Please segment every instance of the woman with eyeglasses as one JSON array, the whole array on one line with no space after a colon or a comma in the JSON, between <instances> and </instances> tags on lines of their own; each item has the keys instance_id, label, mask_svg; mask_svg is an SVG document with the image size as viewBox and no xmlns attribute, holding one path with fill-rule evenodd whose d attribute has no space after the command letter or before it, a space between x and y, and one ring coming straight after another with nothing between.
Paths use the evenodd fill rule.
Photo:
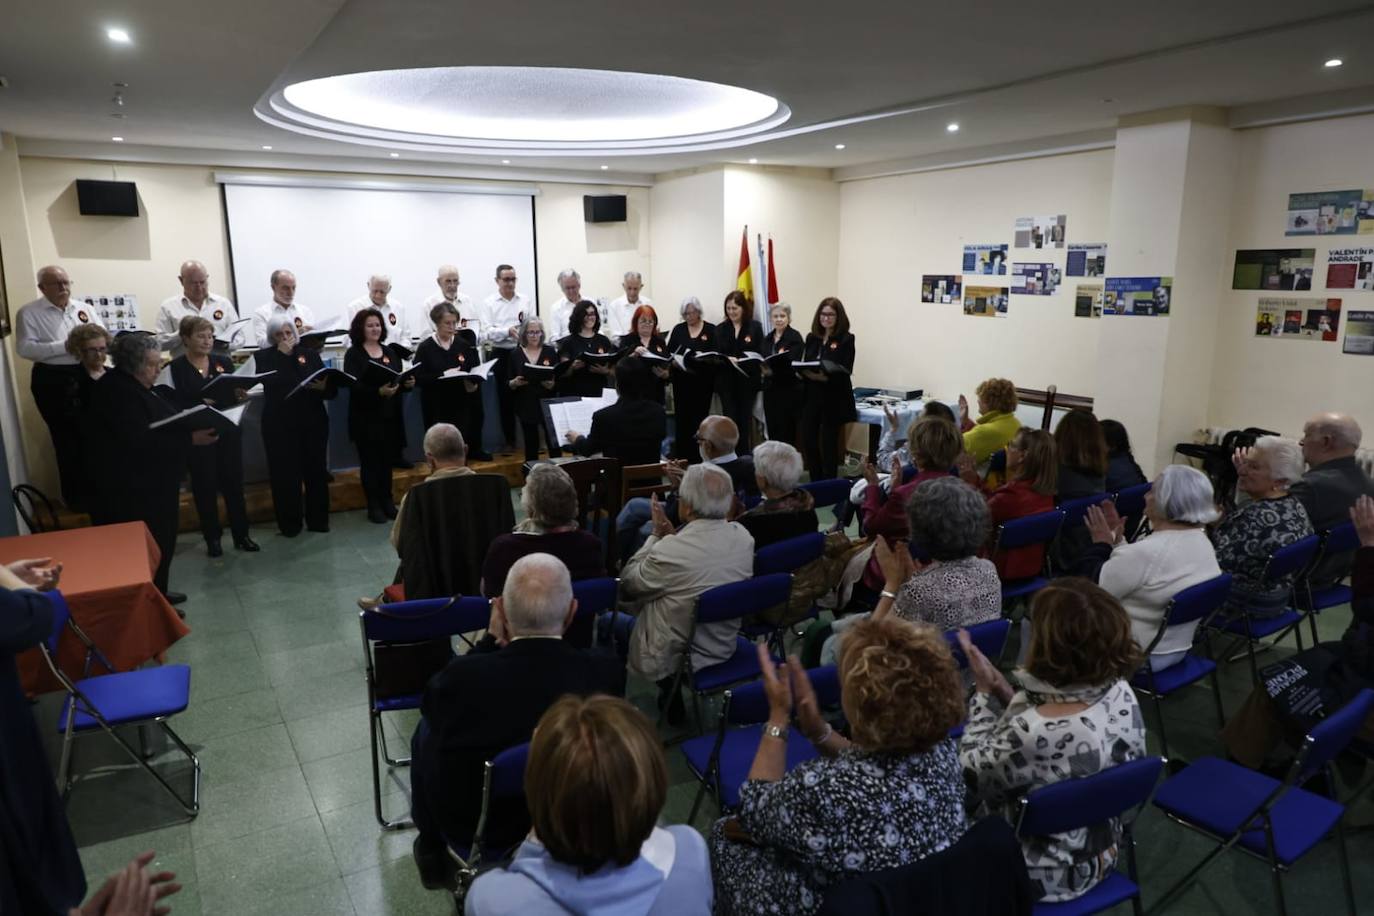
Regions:
<instances>
[{"instance_id":1,"label":"woman with eyeglasses","mask_svg":"<svg viewBox=\"0 0 1374 916\"><path fill-rule=\"evenodd\" d=\"M71 330L65 343L65 350L79 362L68 379L64 410L67 421L75 428L80 429L85 422L94 384L107 372L106 361L112 338L109 332L98 323L78 324ZM86 463L82 451L78 449L76 457L82 471L76 480L62 482L74 492L63 494L68 506L86 506L90 493L90 473L85 467Z\"/></svg>"},{"instance_id":2,"label":"woman with eyeglasses","mask_svg":"<svg viewBox=\"0 0 1374 916\"><path fill-rule=\"evenodd\" d=\"M690 435L710 413L718 367L713 360L696 361L688 358L682 367L674 364L671 370L674 401L674 417L673 458L694 463L701 461L696 444ZM715 326L705 321L701 303L695 295L682 299L680 307L681 320L670 332L667 342L669 352L689 356L694 353L715 351Z\"/></svg>"},{"instance_id":3,"label":"woman with eyeglasses","mask_svg":"<svg viewBox=\"0 0 1374 916\"><path fill-rule=\"evenodd\" d=\"M796 370L803 381L803 406L800 424L800 434L813 482L837 477L840 430L847 424L857 420L851 379L855 358L855 337L849 330L849 321L842 303L837 297L827 297L820 302L814 315L811 330L804 343L802 359L806 361L820 361L820 369L808 368Z\"/></svg>"},{"instance_id":4,"label":"woman with eyeglasses","mask_svg":"<svg viewBox=\"0 0 1374 916\"><path fill-rule=\"evenodd\" d=\"M528 317L519 325L517 345L508 356L508 385L512 393L513 408L522 430L526 461L536 461L539 456L539 436L544 435L550 459L561 455L558 443L549 438L543 418L542 400L554 396L555 379L553 370L558 362L558 355L553 346L545 343L543 323L538 317Z\"/></svg>"},{"instance_id":5,"label":"woman with eyeglasses","mask_svg":"<svg viewBox=\"0 0 1374 916\"><path fill-rule=\"evenodd\" d=\"M558 344L560 362L571 364L557 387L563 396L601 397L610 380L613 370L610 360L584 358L588 356L603 356L615 353L615 346L601 331L600 312L595 302L583 299L573 306L566 335Z\"/></svg>"},{"instance_id":6,"label":"woman with eyeglasses","mask_svg":"<svg viewBox=\"0 0 1374 916\"><path fill-rule=\"evenodd\" d=\"M651 387L653 398L662 404L665 399L665 384L669 376L669 366L671 362L667 345L659 331L657 315L654 309L646 304L636 309L632 318L632 332L619 338L619 347L622 351L629 350L638 356L645 357L652 369L653 380Z\"/></svg>"}]
</instances>

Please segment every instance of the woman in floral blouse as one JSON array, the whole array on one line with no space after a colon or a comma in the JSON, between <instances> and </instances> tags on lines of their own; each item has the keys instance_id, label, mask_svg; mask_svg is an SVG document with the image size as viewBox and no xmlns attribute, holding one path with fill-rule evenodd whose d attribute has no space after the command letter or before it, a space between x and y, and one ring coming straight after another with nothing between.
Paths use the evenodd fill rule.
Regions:
<instances>
[{"instance_id":1,"label":"woman in floral blouse","mask_svg":"<svg viewBox=\"0 0 1374 916\"><path fill-rule=\"evenodd\" d=\"M965 831L964 795L955 743L946 735L963 718L961 679L944 638L934 629L890 619L862 621L845 634L840 657L841 703L853 737L847 740L823 720L806 673L795 656L776 672L763 646L758 650L771 712L735 815L716 822L710 843L719 914L816 913L829 886L858 874L906 865L954 844ZM785 773L788 728L798 727L822 756Z\"/></svg>"},{"instance_id":2,"label":"woman in floral blouse","mask_svg":"<svg viewBox=\"0 0 1374 916\"><path fill-rule=\"evenodd\" d=\"M975 680L968 721L959 749L972 812L979 817L998 812L1014 822L1020 798L1035 789L1067 779L1090 775L1145 754L1145 733L1139 705L1126 679L1141 665L1141 651L1132 639L1130 621L1118 599L1085 579L1060 578L1036 594L1031 611L1033 623L1024 668L1014 673L1022 688L1016 691L961 630L959 637ZM1071 900L1092 888L1115 868L1120 829L1116 820L1051 836L1024 837L1021 842L1029 874L1045 901Z\"/></svg>"},{"instance_id":3,"label":"woman in floral blouse","mask_svg":"<svg viewBox=\"0 0 1374 916\"><path fill-rule=\"evenodd\" d=\"M1247 606L1254 617L1277 616L1290 604L1292 576L1267 584L1263 582L1264 566L1274 551L1314 533L1305 508L1287 489L1303 476L1304 461L1298 444L1275 437L1261 437L1251 449L1238 451L1235 457L1239 490L1252 498L1231 512L1219 523L1213 535L1218 563L1221 569L1232 574L1234 583L1225 609L1238 612Z\"/></svg>"}]
</instances>

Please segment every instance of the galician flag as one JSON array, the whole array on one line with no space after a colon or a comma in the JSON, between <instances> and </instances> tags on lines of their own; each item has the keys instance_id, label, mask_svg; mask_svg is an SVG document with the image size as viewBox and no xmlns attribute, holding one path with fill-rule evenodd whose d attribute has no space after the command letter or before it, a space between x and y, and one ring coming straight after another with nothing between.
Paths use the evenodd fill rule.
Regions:
<instances>
[{"instance_id":1,"label":"galician flag","mask_svg":"<svg viewBox=\"0 0 1374 916\"><path fill-rule=\"evenodd\" d=\"M752 298L754 293L747 240L747 224L742 235L739 264L736 288Z\"/></svg>"}]
</instances>

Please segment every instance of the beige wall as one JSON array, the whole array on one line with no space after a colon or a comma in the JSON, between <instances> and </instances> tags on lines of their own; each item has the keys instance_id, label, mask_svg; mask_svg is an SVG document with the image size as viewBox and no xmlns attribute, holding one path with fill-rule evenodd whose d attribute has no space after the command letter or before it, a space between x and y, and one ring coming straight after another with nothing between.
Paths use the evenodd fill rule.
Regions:
<instances>
[{"instance_id":1,"label":"beige wall","mask_svg":"<svg viewBox=\"0 0 1374 916\"><path fill-rule=\"evenodd\" d=\"M622 294L621 282L625 271L634 270L649 276L650 244L649 189L550 184L540 184L540 193L535 200L535 217L540 301L548 309L563 296L556 279L559 272L570 267L577 270L582 279L583 297L612 299ZM584 222L583 195L625 194L627 198L625 223L596 224Z\"/></svg>"},{"instance_id":2,"label":"beige wall","mask_svg":"<svg viewBox=\"0 0 1374 916\"><path fill-rule=\"evenodd\" d=\"M5 457L12 485L31 479L56 484L56 473L37 446L48 441L45 427L35 411L26 411L23 406L32 402L28 394L30 369L29 361L17 359L14 349L14 336L11 332L0 350L0 425L5 442ZM12 322L19 308L37 294L34 272L26 221L26 208L23 194L19 159L13 138L0 134L0 255L3 259L4 291Z\"/></svg>"},{"instance_id":3,"label":"beige wall","mask_svg":"<svg viewBox=\"0 0 1374 916\"><path fill-rule=\"evenodd\" d=\"M723 215L724 174L721 168L703 171L660 176L650 192L652 272L645 274L645 293L655 304L661 326L666 329L679 322L679 303L688 295L698 296L709 320L716 320L720 314L719 300L727 288L720 261Z\"/></svg>"}]
</instances>

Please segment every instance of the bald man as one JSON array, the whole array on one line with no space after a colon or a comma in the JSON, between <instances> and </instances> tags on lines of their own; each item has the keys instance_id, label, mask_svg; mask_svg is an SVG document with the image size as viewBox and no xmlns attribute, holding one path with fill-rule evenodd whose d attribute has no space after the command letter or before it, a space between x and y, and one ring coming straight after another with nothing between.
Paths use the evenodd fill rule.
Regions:
<instances>
[{"instance_id":1,"label":"bald man","mask_svg":"<svg viewBox=\"0 0 1374 916\"><path fill-rule=\"evenodd\" d=\"M201 261L189 260L181 265L177 278L182 288L182 293L165 299L159 308L154 328L163 349L169 349L174 357L184 351L180 341L179 328L181 319L188 316L205 318L213 325L216 339L229 340L229 326L239 317L233 303L229 299L209 292L209 272ZM244 334L244 344L251 343Z\"/></svg>"},{"instance_id":2,"label":"bald man","mask_svg":"<svg viewBox=\"0 0 1374 916\"><path fill-rule=\"evenodd\" d=\"M86 324L104 325L95 309L71 296L72 280L61 266L49 265L38 271L37 286L42 296L19 309L15 317L16 351L20 357L34 362L30 385L34 401L49 430L56 456L63 501L72 509L84 509L87 494L85 484L86 472L82 456L82 443L78 420L71 408L71 396L77 385L78 359L66 350L66 342L71 329Z\"/></svg>"},{"instance_id":3,"label":"bald man","mask_svg":"<svg viewBox=\"0 0 1374 916\"><path fill-rule=\"evenodd\" d=\"M411 347L411 334L404 307L390 296L392 286L390 276L382 274L374 274L367 280L367 296L355 299L348 304L347 315L350 322L359 311L370 308L381 313L387 332L387 340L392 343L398 343L407 348Z\"/></svg>"},{"instance_id":4,"label":"bald man","mask_svg":"<svg viewBox=\"0 0 1374 916\"><path fill-rule=\"evenodd\" d=\"M1304 506L1315 531L1320 533L1348 521L1350 509L1362 494L1374 495L1374 483L1358 465L1354 456L1361 443L1362 430L1353 417L1339 413L1323 413L1313 417L1305 424L1300 445L1309 469L1302 479L1291 486L1290 491ZM1347 553L1325 557L1311 575L1312 584L1319 587L1333 584L1349 573L1354 554Z\"/></svg>"},{"instance_id":5,"label":"bald man","mask_svg":"<svg viewBox=\"0 0 1374 916\"><path fill-rule=\"evenodd\" d=\"M452 306L459 312L460 328L467 328L473 331L474 335L480 335L479 306L475 299L460 291L460 274L457 267L448 263L438 268L436 283L440 292L426 299L423 304L424 324L428 329L426 336L433 335L434 325L429 316L433 308L441 303L446 303Z\"/></svg>"}]
</instances>

